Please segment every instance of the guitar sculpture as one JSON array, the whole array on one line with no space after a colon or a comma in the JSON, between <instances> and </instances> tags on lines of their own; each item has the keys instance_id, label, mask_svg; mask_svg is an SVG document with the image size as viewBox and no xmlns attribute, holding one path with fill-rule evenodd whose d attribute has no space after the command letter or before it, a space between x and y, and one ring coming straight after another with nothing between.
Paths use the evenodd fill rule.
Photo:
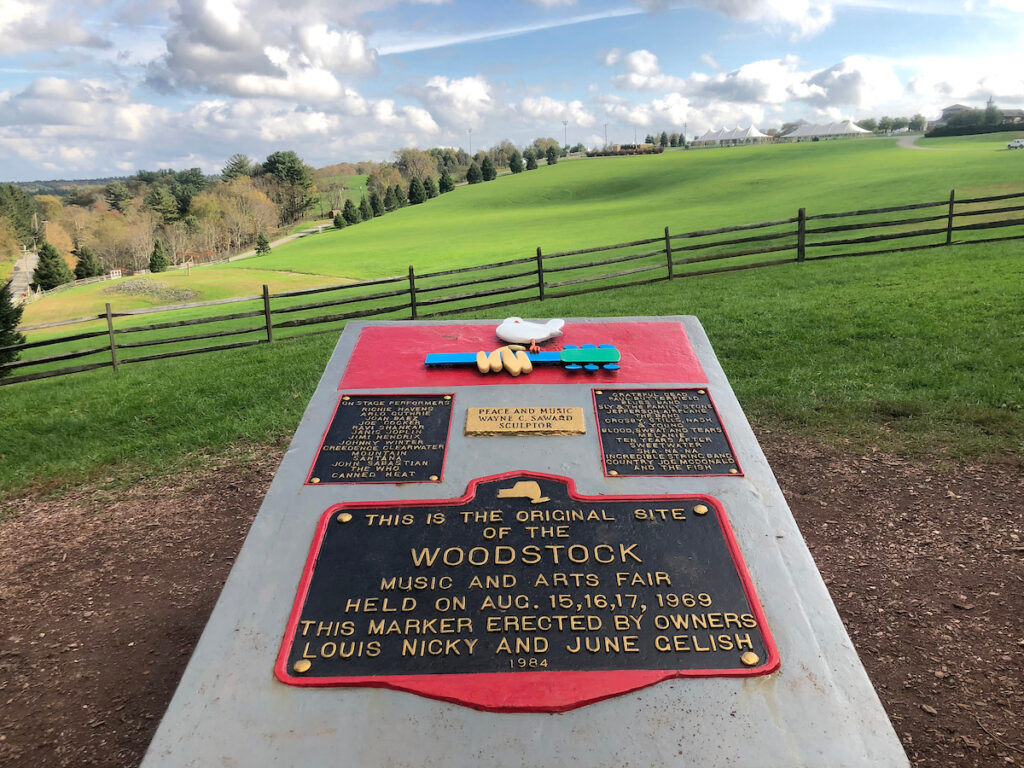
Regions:
<instances>
[{"instance_id":1,"label":"guitar sculpture","mask_svg":"<svg viewBox=\"0 0 1024 768\"><path fill-rule=\"evenodd\" d=\"M590 372L602 369L612 371L619 369L620 353L614 345L603 344L599 345L585 344L580 346L566 345L562 350L529 352L521 345L508 345L489 353L431 353L426 356L425 365L435 367L470 365L475 364L481 373L500 372L503 368L514 376L531 373L534 364L560 364L570 371L584 370Z\"/></svg>"}]
</instances>

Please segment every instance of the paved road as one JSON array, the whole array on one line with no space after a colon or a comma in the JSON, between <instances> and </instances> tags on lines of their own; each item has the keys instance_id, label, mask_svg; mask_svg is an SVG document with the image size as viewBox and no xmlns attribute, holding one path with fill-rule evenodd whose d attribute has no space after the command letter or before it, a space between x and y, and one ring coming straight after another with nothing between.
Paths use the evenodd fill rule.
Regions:
<instances>
[{"instance_id":1,"label":"paved road","mask_svg":"<svg viewBox=\"0 0 1024 768\"><path fill-rule=\"evenodd\" d=\"M276 240L269 244L272 249L278 246L291 241L308 235L317 233L321 228L325 229L332 228L333 224L332 220L328 219L320 223L300 232L292 234ZM256 255L255 248L250 250L233 256L227 260L234 261L251 257Z\"/></svg>"},{"instance_id":2,"label":"paved road","mask_svg":"<svg viewBox=\"0 0 1024 768\"><path fill-rule=\"evenodd\" d=\"M898 145L903 148L927 151L947 151L943 148L935 147L923 147L916 144L917 139L921 137L918 135L910 135L906 136L901 136L898 140Z\"/></svg>"},{"instance_id":3,"label":"paved road","mask_svg":"<svg viewBox=\"0 0 1024 768\"><path fill-rule=\"evenodd\" d=\"M12 277L12 297L16 301L28 293L32 276L38 261L38 254L33 252L28 252L19 258L15 265Z\"/></svg>"}]
</instances>

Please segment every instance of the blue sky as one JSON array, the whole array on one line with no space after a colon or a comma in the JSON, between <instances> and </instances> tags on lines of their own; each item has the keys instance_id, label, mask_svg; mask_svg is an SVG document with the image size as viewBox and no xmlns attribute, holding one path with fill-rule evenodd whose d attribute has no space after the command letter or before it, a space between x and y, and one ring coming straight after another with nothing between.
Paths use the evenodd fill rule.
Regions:
<instances>
[{"instance_id":1,"label":"blue sky","mask_svg":"<svg viewBox=\"0 0 1024 768\"><path fill-rule=\"evenodd\" d=\"M594 145L621 141L663 130L698 134L708 129L752 123L763 129L796 119L815 121L922 113L931 118L954 101L981 106L990 95L1004 107L1024 107L1024 0L689 0L512 0L505 2L358 0L121 0L70 5L51 0L0 0L0 181L128 174L142 168L198 166L213 173L236 151L260 158L277 149L294 149L312 164L387 158L400 146L458 146L479 148L507 139L522 145L541 135Z\"/></svg>"}]
</instances>

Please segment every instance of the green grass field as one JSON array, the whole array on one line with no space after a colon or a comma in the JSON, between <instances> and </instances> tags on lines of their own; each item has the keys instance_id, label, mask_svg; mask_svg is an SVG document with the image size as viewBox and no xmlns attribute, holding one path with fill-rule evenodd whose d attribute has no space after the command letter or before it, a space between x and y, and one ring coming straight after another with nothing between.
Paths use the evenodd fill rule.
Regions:
<instances>
[{"instance_id":1,"label":"green grass field","mask_svg":"<svg viewBox=\"0 0 1024 768\"><path fill-rule=\"evenodd\" d=\"M1024 138L1024 130L1006 132L951 137L929 138L919 138L917 142L918 146L978 152L1008 151L1006 145L1011 139Z\"/></svg>"},{"instance_id":2,"label":"green grass field","mask_svg":"<svg viewBox=\"0 0 1024 768\"><path fill-rule=\"evenodd\" d=\"M420 206L402 209L375 220L280 247L273 254L232 264L233 269L282 269L363 279L404 273L411 264L420 272L530 256L539 245L546 253L657 236L666 225L678 232L794 216L801 206L811 214L945 199L954 186L960 196L1020 190L1024 176L1024 153L967 151L925 152L900 148L894 139L761 146L567 162L483 184L463 187ZM1005 134L992 134L985 140L994 141Z\"/></svg>"},{"instance_id":3,"label":"green grass field","mask_svg":"<svg viewBox=\"0 0 1024 768\"><path fill-rule=\"evenodd\" d=\"M864 451L870 446L918 457L1020 461L1024 453L1024 373L1019 362L1024 342L1024 245L1010 242L800 264L688 279L525 305L486 314L503 316L513 312L529 317L694 314L700 318L749 417L760 426L807 434L824 445ZM166 474L289 439L337 339L328 335L125 367L116 375L106 370L0 388L0 493L10 495L32 489L61 489L86 481L136 482L148 475Z\"/></svg>"}]
</instances>

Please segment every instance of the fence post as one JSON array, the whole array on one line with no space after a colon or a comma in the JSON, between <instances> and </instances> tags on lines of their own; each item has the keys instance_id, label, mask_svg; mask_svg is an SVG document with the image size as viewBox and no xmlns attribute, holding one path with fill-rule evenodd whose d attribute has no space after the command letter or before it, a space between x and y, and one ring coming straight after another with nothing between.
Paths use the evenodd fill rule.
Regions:
<instances>
[{"instance_id":1,"label":"fence post","mask_svg":"<svg viewBox=\"0 0 1024 768\"><path fill-rule=\"evenodd\" d=\"M273 332L271 316L269 288L264 283L262 287L263 295L264 311L266 328L267 342L269 343L273 342Z\"/></svg>"},{"instance_id":2,"label":"fence post","mask_svg":"<svg viewBox=\"0 0 1024 768\"><path fill-rule=\"evenodd\" d=\"M106 303L105 310L111 354L112 366L115 373L118 371L118 362L116 352L116 348L113 325L112 318L112 312L110 303Z\"/></svg>"},{"instance_id":3,"label":"fence post","mask_svg":"<svg viewBox=\"0 0 1024 768\"><path fill-rule=\"evenodd\" d=\"M798 212L797 250L797 261L805 261L806 217L805 208L800 208Z\"/></svg>"},{"instance_id":4,"label":"fence post","mask_svg":"<svg viewBox=\"0 0 1024 768\"><path fill-rule=\"evenodd\" d=\"M545 295L544 273L543 266L543 259L541 247L537 246L536 253L538 280L539 299L544 301Z\"/></svg>"},{"instance_id":5,"label":"fence post","mask_svg":"<svg viewBox=\"0 0 1024 768\"><path fill-rule=\"evenodd\" d=\"M673 259L669 233L669 227L666 226L664 232L666 257L667 261L668 279L673 279L674 275Z\"/></svg>"},{"instance_id":6,"label":"fence post","mask_svg":"<svg viewBox=\"0 0 1024 768\"><path fill-rule=\"evenodd\" d=\"M955 190L951 189L949 198L947 224L946 237L945 245L951 245L952 239L954 214Z\"/></svg>"},{"instance_id":7,"label":"fence post","mask_svg":"<svg viewBox=\"0 0 1024 768\"><path fill-rule=\"evenodd\" d=\"M417 309L414 268L410 264L408 275L410 299L411 319L417 319Z\"/></svg>"}]
</instances>

